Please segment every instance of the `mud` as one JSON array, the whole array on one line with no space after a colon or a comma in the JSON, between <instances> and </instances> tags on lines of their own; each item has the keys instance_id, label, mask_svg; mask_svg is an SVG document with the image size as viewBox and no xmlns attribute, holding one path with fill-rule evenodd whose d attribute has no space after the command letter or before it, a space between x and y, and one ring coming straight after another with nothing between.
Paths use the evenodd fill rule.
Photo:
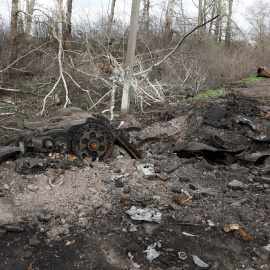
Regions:
<instances>
[{"instance_id":1,"label":"mud","mask_svg":"<svg viewBox=\"0 0 270 270\"><path fill-rule=\"evenodd\" d=\"M228 112L251 118L255 122L267 125L268 120L262 118L256 106L270 106L269 88L270 82L265 80L260 83L246 83L244 88L240 85L232 85L230 94L212 99L196 100L171 104L165 103L155 104L143 115L122 117L113 123L116 127L120 121L125 120L125 127L140 126L143 130L131 132L131 141L138 142L143 138L157 136L161 138L160 142L150 143L143 146L145 154L143 160L134 160L121 147L115 147L111 158L97 164L92 168L64 157L50 160L45 170L23 174L19 168L22 160L34 158L47 159L46 155L32 153L20 159L3 162L0 167L0 269L153 269L190 270L203 268L195 264L192 256L196 255L211 269L270 269L270 214L270 168L264 163L266 156L257 164L237 159L229 165L222 159L206 156L200 152L183 156L172 152L173 147L182 141L209 144L210 134L216 134L228 143L229 147L238 149L244 146L248 154L269 149L269 142L253 141L248 135L252 130L248 124L230 122L228 127L217 127L205 123L203 115L213 105L222 107ZM126 211L133 206L142 209L157 209L161 214L161 223L132 220ZM138 164L152 164L155 170L164 180L156 176L146 176L138 168ZM155 249L160 255L151 261L147 259L145 249L156 243ZM225 232L224 226L237 223L250 238L235 231ZM15 136L14 132L9 136L2 130L2 145ZM193 197L181 206L180 202L188 198L188 194ZM187 255L182 260L179 253Z\"/></svg>"}]
</instances>

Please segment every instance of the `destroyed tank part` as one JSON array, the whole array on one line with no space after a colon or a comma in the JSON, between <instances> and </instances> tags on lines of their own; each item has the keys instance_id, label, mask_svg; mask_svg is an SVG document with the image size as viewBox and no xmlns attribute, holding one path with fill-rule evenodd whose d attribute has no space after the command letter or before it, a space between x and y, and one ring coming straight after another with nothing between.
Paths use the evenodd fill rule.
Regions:
<instances>
[{"instance_id":1,"label":"destroyed tank part","mask_svg":"<svg viewBox=\"0 0 270 270\"><path fill-rule=\"evenodd\" d=\"M110 125L109 120L102 116L97 116L95 117L91 114L75 107L57 109L55 113L50 116L33 119L24 121L24 132L18 137L16 146L19 142L23 142L28 150L32 150L42 152L56 152L61 153L74 154L81 159L86 158L90 160L106 160L111 154L114 143L116 143L123 147L132 157L137 159L141 158L141 155L130 142L127 134L124 129L120 130L115 129Z\"/></svg>"},{"instance_id":2,"label":"destroyed tank part","mask_svg":"<svg viewBox=\"0 0 270 270\"><path fill-rule=\"evenodd\" d=\"M257 69L257 77L261 77L270 78L270 72L269 71L265 69L260 67L260 68Z\"/></svg>"},{"instance_id":3,"label":"destroyed tank part","mask_svg":"<svg viewBox=\"0 0 270 270\"><path fill-rule=\"evenodd\" d=\"M19 147L16 147L1 151L0 152L0 163L1 163L6 160L17 155L23 155L25 150L23 142L20 142Z\"/></svg>"},{"instance_id":4,"label":"destroyed tank part","mask_svg":"<svg viewBox=\"0 0 270 270\"><path fill-rule=\"evenodd\" d=\"M113 134L110 129L104 122L95 118L89 113L85 112L78 108L75 107L65 108L58 109L52 116L37 118L39 119L25 120L24 125L25 132L20 135L17 141L23 141L28 149L31 148L37 151L44 152L49 152L54 151L60 153L66 153L71 154L76 152L79 157L82 156L83 148L88 148L93 153L84 154L85 156L103 159L108 157L110 155L113 145L114 140L113 138ZM87 147L83 144L88 140ZM90 130L92 130L92 134L90 134ZM76 142L78 143L76 148Z\"/></svg>"},{"instance_id":5,"label":"destroyed tank part","mask_svg":"<svg viewBox=\"0 0 270 270\"><path fill-rule=\"evenodd\" d=\"M99 120L92 120L91 123L82 126L78 128L72 139L72 150L80 159L89 158L95 159L98 158L101 160L103 160L109 157L112 151L114 143L114 138L112 133L109 128L108 128Z\"/></svg>"}]
</instances>

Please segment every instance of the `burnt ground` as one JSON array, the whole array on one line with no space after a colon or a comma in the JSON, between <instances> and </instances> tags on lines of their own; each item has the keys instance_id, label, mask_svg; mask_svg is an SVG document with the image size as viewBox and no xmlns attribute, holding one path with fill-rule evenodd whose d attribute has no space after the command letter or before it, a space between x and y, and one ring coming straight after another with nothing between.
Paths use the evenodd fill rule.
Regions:
<instances>
[{"instance_id":1,"label":"burnt ground","mask_svg":"<svg viewBox=\"0 0 270 270\"><path fill-rule=\"evenodd\" d=\"M150 143L143 146L146 156L141 160L134 160L122 149L116 146L111 158L97 164L92 168L72 161L65 157L52 160L45 166L46 156L36 153L28 154L20 159L4 161L0 166L0 269L132 269L169 269L173 270L196 269L270 269L270 170L267 152L269 148L268 128L269 122L267 108L263 111L261 106L270 106L270 80L265 80L259 83L234 84L230 86L230 94L215 98L170 104L164 103L154 104L144 115L122 117L117 121L125 120L125 126L140 126L143 130L131 133L131 140L135 142L150 136L157 136L161 138L160 143ZM133 220L127 212L132 206L141 209L155 209L161 213L161 223ZM20 165L24 160L41 158L43 165L36 171L23 171ZM153 164L156 173L160 174L167 182L155 176L145 176L138 168L138 164ZM17 135L13 131L1 130L2 145ZM216 139L225 150L214 150L207 146L211 137ZM151 244L159 256L152 260L148 260L146 251ZM224 227L229 226L236 223L238 230L225 231ZM190 142L193 148L187 148L180 142ZM188 198L188 194L193 197L181 206L180 201ZM194 256L198 256L203 262L194 262ZM50 186L51 181L56 181L60 186ZM250 121L239 120L239 115ZM266 135L260 139L254 137ZM253 153L258 153L255 159ZM112 176L120 177L114 180Z\"/></svg>"}]
</instances>

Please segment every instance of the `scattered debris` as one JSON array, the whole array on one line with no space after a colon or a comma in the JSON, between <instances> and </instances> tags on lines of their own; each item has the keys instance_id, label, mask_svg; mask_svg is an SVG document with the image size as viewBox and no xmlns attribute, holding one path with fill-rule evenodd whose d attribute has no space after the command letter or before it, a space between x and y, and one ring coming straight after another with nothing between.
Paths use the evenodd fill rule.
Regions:
<instances>
[{"instance_id":1,"label":"scattered debris","mask_svg":"<svg viewBox=\"0 0 270 270\"><path fill-rule=\"evenodd\" d=\"M210 265L201 260L198 256L194 255L192 257L195 264L199 266L200 267L204 268L208 268L209 266Z\"/></svg>"},{"instance_id":2,"label":"scattered debris","mask_svg":"<svg viewBox=\"0 0 270 270\"><path fill-rule=\"evenodd\" d=\"M64 181L64 177L62 175L59 177L50 177L48 181L49 185L52 187L58 187L62 185Z\"/></svg>"},{"instance_id":3,"label":"scattered debris","mask_svg":"<svg viewBox=\"0 0 270 270\"><path fill-rule=\"evenodd\" d=\"M129 175L129 173L117 175L118 174L109 174L111 173L107 174L105 178L102 180L105 182L115 181L122 178L130 176Z\"/></svg>"},{"instance_id":4,"label":"scattered debris","mask_svg":"<svg viewBox=\"0 0 270 270\"><path fill-rule=\"evenodd\" d=\"M207 220L207 222L210 227L214 227L215 225L211 220Z\"/></svg>"},{"instance_id":5,"label":"scattered debris","mask_svg":"<svg viewBox=\"0 0 270 270\"><path fill-rule=\"evenodd\" d=\"M254 241L254 240L251 236L244 232L242 228L237 224L231 224L228 226L224 226L224 231L227 232L233 231L235 233L239 234L244 237L248 239L250 241Z\"/></svg>"},{"instance_id":6,"label":"scattered debris","mask_svg":"<svg viewBox=\"0 0 270 270\"><path fill-rule=\"evenodd\" d=\"M68 241L66 244L66 246L73 245L75 242L75 240L70 240L72 241Z\"/></svg>"},{"instance_id":7,"label":"scattered debris","mask_svg":"<svg viewBox=\"0 0 270 270\"><path fill-rule=\"evenodd\" d=\"M163 177L158 173L156 173L156 175L157 177L165 182L167 182L167 179Z\"/></svg>"},{"instance_id":8,"label":"scattered debris","mask_svg":"<svg viewBox=\"0 0 270 270\"><path fill-rule=\"evenodd\" d=\"M131 219L136 220L140 220L159 223L161 222L161 214L158 210L154 208L150 208L140 209L135 206L133 206L128 210L125 212L130 215Z\"/></svg>"},{"instance_id":9,"label":"scattered debris","mask_svg":"<svg viewBox=\"0 0 270 270\"><path fill-rule=\"evenodd\" d=\"M185 252L178 252L178 255L179 259L184 260L188 257L187 256Z\"/></svg>"},{"instance_id":10,"label":"scattered debris","mask_svg":"<svg viewBox=\"0 0 270 270\"><path fill-rule=\"evenodd\" d=\"M191 234L186 232L182 232L183 235L190 237L200 237L197 235Z\"/></svg>"},{"instance_id":11,"label":"scattered debris","mask_svg":"<svg viewBox=\"0 0 270 270\"><path fill-rule=\"evenodd\" d=\"M158 247L160 248L161 247L161 243L160 242L156 242L158 243L155 243L151 245L150 244L144 252L147 254L146 257L149 261L151 261L155 259L160 256L160 252L156 251L155 248Z\"/></svg>"},{"instance_id":12,"label":"scattered debris","mask_svg":"<svg viewBox=\"0 0 270 270\"><path fill-rule=\"evenodd\" d=\"M153 176L157 175L155 173L154 165L149 163L145 163L147 164L141 164L137 165L137 169L142 172L145 176Z\"/></svg>"},{"instance_id":13,"label":"scattered debris","mask_svg":"<svg viewBox=\"0 0 270 270\"><path fill-rule=\"evenodd\" d=\"M182 192L183 193L187 196L189 197L185 200L184 201L182 197L180 197L179 200L180 205L183 205L187 202L192 199L192 197L187 191L183 190L181 190Z\"/></svg>"},{"instance_id":14,"label":"scattered debris","mask_svg":"<svg viewBox=\"0 0 270 270\"><path fill-rule=\"evenodd\" d=\"M270 252L270 244L269 244L263 248L267 249L266 250Z\"/></svg>"}]
</instances>

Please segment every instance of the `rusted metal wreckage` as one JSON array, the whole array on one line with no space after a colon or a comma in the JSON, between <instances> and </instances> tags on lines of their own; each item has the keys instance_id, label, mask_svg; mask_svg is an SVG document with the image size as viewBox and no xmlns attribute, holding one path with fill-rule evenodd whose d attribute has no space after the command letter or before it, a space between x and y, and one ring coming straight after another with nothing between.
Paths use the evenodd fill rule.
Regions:
<instances>
[{"instance_id":1,"label":"rusted metal wreckage","mask_svg":"<svg viewBox=\"0 0 270 270\"><path fill-rule=\"evenodd\" d=\"M16 154L22 153L26 150L31 150L48 153L51 152L71 154L75 155L82 160L89 162L106 160L111 154L115 143L124 148L133 158L140 159L142 155L139 149L143 144L152 140L151 138L145 139L140 142L136 145L130 143L127 132L133 130L132 128L122 129L113 128L105 117L88 113L76 107L58 109L52 116L38 118L24 121L24 131L18 137L16 144L17 147L0 152L0 162Z\"/></svg>"}]
</instances>

